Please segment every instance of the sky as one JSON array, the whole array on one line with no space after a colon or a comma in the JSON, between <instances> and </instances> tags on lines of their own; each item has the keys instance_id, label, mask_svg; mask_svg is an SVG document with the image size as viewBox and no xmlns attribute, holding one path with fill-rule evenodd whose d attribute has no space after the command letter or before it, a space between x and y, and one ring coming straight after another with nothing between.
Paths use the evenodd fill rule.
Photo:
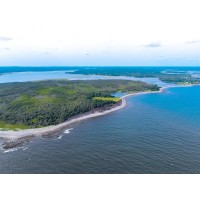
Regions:
<instances>
[{"instance_id":1,"label":"sky","mask_svg":"<svg viewBox=\"0 0 200 200\"><path fill-rule=\"evenodd\" d=\"M62 66L132 66L200 66L200 28L199 24L200 14L199 10L200 6L199 0L16 0L0 0L0 66L53 66L57 65Z\"/></svg>"}]
</instances>

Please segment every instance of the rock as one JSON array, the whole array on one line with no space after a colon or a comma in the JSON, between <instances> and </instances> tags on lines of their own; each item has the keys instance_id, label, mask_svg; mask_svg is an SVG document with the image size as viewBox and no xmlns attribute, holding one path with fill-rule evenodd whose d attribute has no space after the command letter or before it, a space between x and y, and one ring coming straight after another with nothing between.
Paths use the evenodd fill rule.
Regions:
<instances>
[{"instance_id":1,"label":"rock","mask_svg":"<svg viewBox=\"0 0 200 200\"><path fill-rule=\"evenodd\" d=\"M21 146L25 143L29 142L31 138L32 140L33 136L32 135L30 136L26 136L15 140L11 140L5 141L2 145L3 149L8 149L15 148Z\"/></svg>"}]
</instances>

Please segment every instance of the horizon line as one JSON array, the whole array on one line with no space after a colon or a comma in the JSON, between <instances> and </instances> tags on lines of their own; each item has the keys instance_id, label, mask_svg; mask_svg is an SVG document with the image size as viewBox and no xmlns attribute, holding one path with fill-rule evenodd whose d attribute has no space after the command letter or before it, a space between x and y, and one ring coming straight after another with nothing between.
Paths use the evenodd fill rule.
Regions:
<instances>
[{"instance_id":1,"label":"horizon line","mask_svg":"<svg viewBox=\"0 0 200 200\"><path fill-rule=\"evenodd\" d=\"M79 65L75 66L67 65L40 65L42 66L38 65L7 65L1 66L0 64L0 67L200 67L200 65L194 65L190 66L186 65L165 65L167 66L161 65L162 66L158 65Z\"/></svg>"}]
</instances>

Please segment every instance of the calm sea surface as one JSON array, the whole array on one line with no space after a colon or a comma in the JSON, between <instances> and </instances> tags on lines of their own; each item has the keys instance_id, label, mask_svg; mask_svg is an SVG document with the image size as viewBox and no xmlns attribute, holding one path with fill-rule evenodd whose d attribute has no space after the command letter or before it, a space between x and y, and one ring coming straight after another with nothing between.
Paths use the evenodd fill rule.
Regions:
<instances>
[{"instance_id":1,"label":"calm sea surface","mask_svg":"<svg viewBox=\"0 0 200 200\"><path fill-rule=\"evenodd\" d=\"M123 109L105 116L87 120L72 126L71 129L66 131L59 136L46 139L36 139L19 149L14 149L10 151L0 151L0 173L200 173L200 87L173 88L169 89L164 93L142 95L128 98L128 103L127 107Z\"/></svg>"},{"instance_id":2,"label":"calm sea surface","mask_svg":"<svg viewBox=\"0 0 200 200\"><path fill-rule=\"evenodd\" d=\"M20 82L34 81L49 80L58 79L77 80L102 80L115 79L130 80L134 80L134 81L138 80L152 84L156 84L160 86L163 86L167 84L165 83L164 83L157 78L138 78L123 76L113 76L93 75L73 74L68 73L73 70L67 70L63 71L59 70L61 71L41 71L43 72L37 71L14 72L10 73L2 73L0 76L0 83ZM0 69L0 74L1 72L1 67Z\"/></svg>"}]
</instances>

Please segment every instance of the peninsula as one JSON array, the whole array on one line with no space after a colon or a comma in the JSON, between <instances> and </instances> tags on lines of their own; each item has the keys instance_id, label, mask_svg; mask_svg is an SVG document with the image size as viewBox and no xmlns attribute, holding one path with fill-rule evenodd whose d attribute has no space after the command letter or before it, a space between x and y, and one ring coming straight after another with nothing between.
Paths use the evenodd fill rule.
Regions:
<instances>
[{"instance_id":1,"label":"peninsula","mask_svg":"<svg viewBox=\"0 0 200 200\"><path fill-rule=\"evenodd\" d=\"M13 83L1 84L0 91L0 137L10 139L15 139L34 135L36 134L41 135L52 134L75 122L85 119L102 115L119 109L125 106L125 101L121 98L116 97L113 95L117 92L134 93L155 91L159 91L159 87L156 85L149 84L139 81L117 80L67 81L69 80L50 80L48 81L31 82L21 83Z\"/></svg>"}]
</instances>

